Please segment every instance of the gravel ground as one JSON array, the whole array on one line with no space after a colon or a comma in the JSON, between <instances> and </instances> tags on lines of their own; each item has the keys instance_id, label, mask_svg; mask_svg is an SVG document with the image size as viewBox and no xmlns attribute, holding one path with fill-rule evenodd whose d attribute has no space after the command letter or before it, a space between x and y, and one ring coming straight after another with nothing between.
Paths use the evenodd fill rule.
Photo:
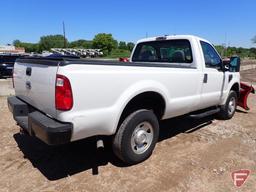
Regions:
<instances>
[{"instance_id":1,"label":"gravel ground","mask_svg":"<svg viewBox=\"0 0 256 192\"><path fill-rule=\"evenodd\" d=\"M11 78L6 78L8 79L0 79L0 96L2 96L13 95L14 93L13 85L12 80Z\"/></svg>"},{"instance_id":2,"label":"gravel ground","mask_svg":"<svg viewBox=\"0 0 256 192\"><path fill-rule=\"evenodd\" d=\"M58 147L50 147L38 140L19 133L19 128L15 123L6 105L6 97L0 97L0 192L11 191L9 192L58 191L70 192L73 191L141 191L153 192L158 191L226 191L246 191L250 192L256 190L256 120L255 116L256 112L256 95L251 95L249 99L249 105L252 109L248 112L238 109L233 119L228 121L220 121L210 117L198 120L185 116L161 122L161 131L159 141L153 154L147 161L133 166L126 166L116 159L111 151L111 147L107 144L106 148L102 151L96 151L93 138ZM234 186L231 176L232 172L240 169L250 169L251 173L245 184L239 188Z\"/></svg>"}]
</instances>

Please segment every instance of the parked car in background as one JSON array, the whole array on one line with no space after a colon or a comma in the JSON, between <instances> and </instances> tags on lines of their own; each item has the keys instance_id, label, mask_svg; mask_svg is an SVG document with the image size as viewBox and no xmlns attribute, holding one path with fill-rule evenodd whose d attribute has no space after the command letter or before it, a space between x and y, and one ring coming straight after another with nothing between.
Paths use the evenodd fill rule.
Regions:
<instances>
[{"instance_id":1,"label":"parked car in background","mask_svg":"<svg viewBox=\"0 0 256 192\"><path fill-rule=\"evenodd\" d=\"M21 55L0 55L0 78L7 77L11 77L12 75L12 73L15 61L16 61L16 59L21 57Z\"/></svg>"},{"instance_id":2,"label":"parked car in background","mask_svg":"<svg viewBox=\"0 0 256 192\"><path fill-rule=\"evenodd\" d=\"M47 58L61 58L66 59L64 58L69 59L80 59L80 57L75 55L65 55L53 53L54 54L51 54L47 56L44 57Z\"/></svg>"}]
</instances>

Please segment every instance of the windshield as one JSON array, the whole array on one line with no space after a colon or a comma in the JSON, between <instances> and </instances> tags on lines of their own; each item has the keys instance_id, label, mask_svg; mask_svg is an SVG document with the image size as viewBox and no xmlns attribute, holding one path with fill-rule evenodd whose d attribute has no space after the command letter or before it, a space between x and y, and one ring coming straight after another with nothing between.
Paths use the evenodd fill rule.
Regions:
<instances>
[{"instance_id":1,"label":"windshield","mask_svg":"<svg viewBox=\"0 0 256 192\"><path fill-rule=\"evenodd\" d=\"M165 40L163 41L159 41L143 42L138 44L134 52L132 59L133 62L158 62L179 63L192 63L193 60L190 42L187 40Z\"/></svg>"}]
</instances>

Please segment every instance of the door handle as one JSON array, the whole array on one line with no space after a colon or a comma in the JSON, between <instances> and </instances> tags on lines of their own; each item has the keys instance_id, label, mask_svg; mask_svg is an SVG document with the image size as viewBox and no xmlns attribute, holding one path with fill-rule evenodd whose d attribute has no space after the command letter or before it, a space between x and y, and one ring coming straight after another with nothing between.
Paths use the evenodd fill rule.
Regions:
<instances>
[{"instance_id":1,"label":"door handle","mask_svg":"<svg viewBox=\"0 0 256 192\"><path fill-rule=\"evenodd\" d=\"M203 83L207 83L208 79L208 74L204 73L206 74L204 74Z\"/></svg>"},{"instance_id":2,"label":"door handle","mask_svg":"<svg viewBox=\"0 0 256 192\"><path fill-rule=\"evenodd\" d=\"M229 74L228 82L229 82L233 79L233 75L231 74Z\"/></svg>"}]
</instances>

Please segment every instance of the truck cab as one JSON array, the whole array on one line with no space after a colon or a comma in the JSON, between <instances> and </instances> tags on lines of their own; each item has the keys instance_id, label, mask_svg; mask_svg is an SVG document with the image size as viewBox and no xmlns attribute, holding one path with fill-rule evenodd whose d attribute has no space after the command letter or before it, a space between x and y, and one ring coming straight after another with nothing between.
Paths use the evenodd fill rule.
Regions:
<instances>
[{"instance_id":1,"label":"truck cab","mask_svg":"<svg viewBox=\"0 0 256 192\"><path fill-rule=\"evenodd\" d=\"M182 88L187 89L185 90L196 87L191 83L196 81L199 86L198 89L193 91L196 96L196 90L200 94L200 98L196 98L198 102L192 101L188 106L194 105L197 111L199 105L201 109L212 106L216 106L224 104L228 94L231 89L234 89L239 97L240 72L239 74L240 66L240 59L236 57L231 58L231 61L224 63L213 45L208 41L199 37L186 35L175 35L171 36L167 36L143 39L139 41L134 49L130 59L131 62L167 63L173 63L196 70L196 75L199 79L192 76L184 75L176 80L186 82L188 84Z\"/></svg>"}]
</instances>

